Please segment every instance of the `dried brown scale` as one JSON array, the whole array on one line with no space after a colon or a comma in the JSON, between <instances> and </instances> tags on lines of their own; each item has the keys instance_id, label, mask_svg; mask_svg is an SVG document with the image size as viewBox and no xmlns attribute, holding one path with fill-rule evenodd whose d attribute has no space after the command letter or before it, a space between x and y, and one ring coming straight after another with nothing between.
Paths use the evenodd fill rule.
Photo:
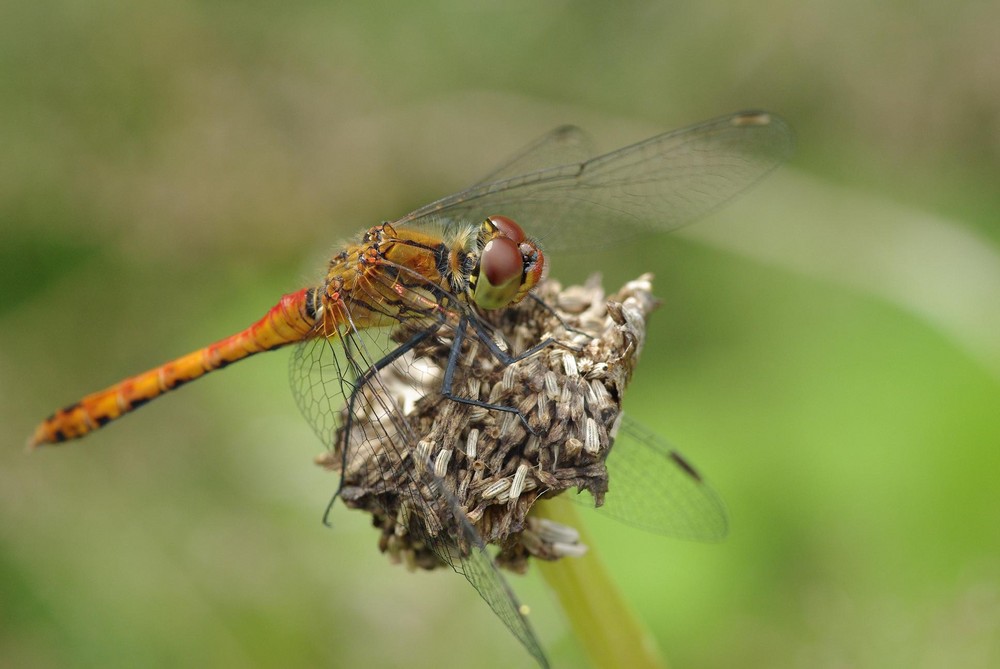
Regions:
<instances>
[{"instance_id":1,"label":"dried brown scale","mask_svg":"<svg viewBox=\"0 0 1000 669\"><path fill-rule=\"evenodd\" d=\"M532 530L528 514L535 501L575 488L588 490L600 504L609 481L604 463L621 410L620 401L643 343L646 317L658 305L650 293L650 277L645 275L606 300L597 280L563 289L555 281L542 284L535 293L552 309L530 299L483 317L506 342L516 342L513 354L549 336L560 342L506 367L469 331L453 381L454 395L518 409L528 420L533 435L515 413L484 409L442 398L440 388L454 333L445 327L381 373L381 383L367 384L363 406L384 406L386 394L408 409L403 430L412 435L407 442L421 445L400 453L401 436L390 427L384 440L366 440L366 435L387 433L371 412L356 412L341 496L349 507L368 510L381 534L379 549L415 568L433 568L444 563L431 547L466 542L458 526L461 512L485 542L499 546L498 564L522 572L531 556L556 560L561 550ZM342 454L338 448L317 459L321 465L339 472ZM396 342L407 341L414 331L402 327L391 335Z\"/></svg>"}]
</instances>

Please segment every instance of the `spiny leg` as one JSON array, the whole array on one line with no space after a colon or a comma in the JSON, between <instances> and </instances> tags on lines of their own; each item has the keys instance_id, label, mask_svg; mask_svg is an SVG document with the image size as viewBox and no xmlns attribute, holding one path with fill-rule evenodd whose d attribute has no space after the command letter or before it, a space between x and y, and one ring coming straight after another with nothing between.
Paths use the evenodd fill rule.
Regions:
<instances>
[{"instance_id":1,"label":"spiny leg","mask_svg":"<svg viewBox=\"0 0 1000 669\"><path fill-rule=\"evenodd\" d=\"M354 427L355 406L358 398L368 384L374 380L377 374L426 339L435 334L442 327L439 321L435 326L421 330L370 366L351 383L352 389L347 403L345 424L342 432L341 473L340 481L337 489L326 506L323 516L323 525L330 526L329 515L343 488L348 461L348 449L350 445L351 433ZM348 348L350 338L346 338L344 344L345 356L350 360L355 360Z\"/></svg>"},{"instance_id":2,"label":"spiny leg","mask_svg":"<svg viewBox=\"0 0 1000 669\"><path fill-rule=\"evenodd\" d=\"M544 300L532 292L528 294L527 298L534 301L559 323L562 328L571 333L592 339L596 338L593 334L585 332L570 326L554 307L550 305ZM571 345L560 342L553 342L557 345L564 347L575 352L581 352L582 349ZM551 341L550 337L542 342Z\"/></svg>"},{"instance_id":3,"label":"spiny leg","mask_svg":"<svg viewBox=\"0 0 1000 669\"><path fill-rule=\"evenodd\" d=\"M481 321L474 317L463 315L457 324L442 384L441 393L446 398L456 402L486 409L516 414L529 434L536 434L535 430L530 426L526 415L517 408L503 405L495 404L472 398L458 396L453 391L454 378L466 333L466 328L471 325L478 339L483 342L494 357L505 367L529 357L551 345L564 345L551 338L547 338L518 355L513 356L502 350L492 338Z\"/></svg>"}]
</instances>

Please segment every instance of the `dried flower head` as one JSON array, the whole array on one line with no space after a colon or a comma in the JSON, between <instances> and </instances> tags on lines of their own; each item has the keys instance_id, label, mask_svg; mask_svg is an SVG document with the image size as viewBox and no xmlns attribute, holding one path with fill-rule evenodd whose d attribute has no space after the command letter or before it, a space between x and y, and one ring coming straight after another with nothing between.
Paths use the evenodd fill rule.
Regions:
<instances>
[{"instance_id":1,"label":"dried flower head","mask_svg":"<svg viewBox=\"0 0 1000 669\"><path fill-rule=\"evenodd\" d=\"M428 569L447 564L455 566L453 555L466 553L476 538L499 547L498 565L524 572L530 555L549 560L583 553L574 530L528 516L535 501L574 488L589 491L599 506L609 485L605 463L621 413L621 399L644 342L646 317L658 303L651 295L651 275L643 275L606 299L598 279L564 289L551 280L538 287L537 298L482 316L496 344L515 356L548 338L554 343L509 364L503 364L475 334L466 336L454 368L452 395L514 410L499 411L446 398L440 393L456 334L453 323L413 346L364 385L350 421L345 411L334 449L318 458L318 463L342 474L341 498L349 507L367 510L381 532L379 547L394 560ZM399 345L410 340L415 330L402 326L390 335Z\"/></svg>"}]
</instances>

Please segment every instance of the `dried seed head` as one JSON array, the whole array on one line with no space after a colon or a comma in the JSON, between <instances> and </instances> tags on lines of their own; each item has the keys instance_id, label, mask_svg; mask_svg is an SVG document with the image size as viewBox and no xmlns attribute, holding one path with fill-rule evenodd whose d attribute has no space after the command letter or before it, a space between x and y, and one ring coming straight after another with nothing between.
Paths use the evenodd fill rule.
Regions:
<instances>
[{"instance_id":1,"label":"dried seed head","mask_svg":"<svg viewBox=\"0 0 1000 669\"><path fill-rule=\"evenodd\" d=\"M498 564L523 572L530 556L552 559L584 552L572 531L559 533L527 515L537 499L553 496L571 488L587 489L600 505L609 482L604 463L621 413L621 399L644 341L646 317L658 304L651 294L651 277L645 274L606 299L597 280L563 290L554 280L536 289L538 300L527 299L515 306L482 315L483 326L468 329L453 377L452 393L457 397L516 410L502 411L449 400L439 393L453 343L454 324L447 324L415 345L363 386L346 437L344 426L338 431L336 447L318 462L342 474L341 497L348 506L369 510L382 533L379 546L394 559L415 567L432 568L449 560L440 547L459 553L467 549L469 523L484 541L499 546ZM513 355L550 337L555 343L508 365L501 364L476 335L487 332ZM418 330L415 324L400 326L390 337L400 343L410 340ZM345 408L340 424L348 425Z\"/></svg>"}]
</instances>

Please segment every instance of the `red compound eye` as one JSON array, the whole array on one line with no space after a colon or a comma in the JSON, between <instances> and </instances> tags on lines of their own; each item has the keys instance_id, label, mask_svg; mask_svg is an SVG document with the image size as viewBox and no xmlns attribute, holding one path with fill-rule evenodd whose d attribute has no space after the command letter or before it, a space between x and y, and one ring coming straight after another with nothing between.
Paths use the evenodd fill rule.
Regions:
<instances>
[{"instance_id":1,"label":"red compound eye","mask_svg":"<svg viewBox=\"0 0 1000 669\"><path fill-rule=\"evenodd\" d=\"M502 235L513 241L515 244L519 244L527 238L521 227L514 221L506 216L498 215L488 216L488 220L495 225Z\"/></svg>"},{"instance_id":2,"label":"red compound eye","mask_svg":"<svg viewBox=\"0 0 1000 669\"><path fill-rule=\"evenodd\" d=\"M523 260L518 245L510 239L505 237L498 237L489 241L483 249L480 260L480 273L493 288L503 286L515 279L519 279L523 270Z\"/></svg>"}]
</instances>

